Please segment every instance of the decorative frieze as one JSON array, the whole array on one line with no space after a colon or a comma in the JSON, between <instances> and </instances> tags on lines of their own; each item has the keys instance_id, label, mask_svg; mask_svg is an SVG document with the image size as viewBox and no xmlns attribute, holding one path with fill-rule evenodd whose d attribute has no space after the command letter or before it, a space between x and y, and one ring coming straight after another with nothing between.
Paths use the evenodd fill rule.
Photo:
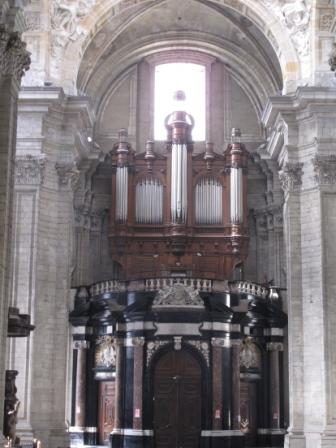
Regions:
<instances>
[{"instance_id":1,"label":"decorative frieze","mask_svg":"<svg viewBox=\"0 0 336 448\"><path fill-rule=\"evenodd\" d=\"M336 155L332 155L324 156L316 155L312 160L312 162L314 169L315 176L314 177L315 183L319 185L331 185L336 184Z\"/></svg>"},{"instance_id":2,"label":"decorative frieze","mask_svg":"<svg viewBox=\"0 0 336 448\"><path fill-rule=\"evenodd\" d=\"M20 83L23 75L29 69L31 60L29 52L26 49L26 43L21 40L19 34L16 32L8 32L4 26L0 26L0 76L11 76L15 79L17 83Z\"/></svg>"},{"instance_id":3,"label":"decorative frieze","mask_svg":"<svg viewBox=\"0 0 336 448\"><path fill-rule=\"evenodd\" d=\"M38 185L43 183L44 179L45 167L46 163L46 159L44 155L35 156L28 154L29 155L17 156L15 162L15 180L16 184L21 185Z\"/></svg>"},{"instance_id":4,"label":"decorative frieze","mask_svg":"<svg viewBox=\"0 0 336 448\"><path fill-rule=\"evenodd\" d=\"M296 192L300 190L302 185L303 163L298 162L296 163L287 162L279 173L279 178L281 186L285 193L292 192Z\"/></svg>"}]
</instances>

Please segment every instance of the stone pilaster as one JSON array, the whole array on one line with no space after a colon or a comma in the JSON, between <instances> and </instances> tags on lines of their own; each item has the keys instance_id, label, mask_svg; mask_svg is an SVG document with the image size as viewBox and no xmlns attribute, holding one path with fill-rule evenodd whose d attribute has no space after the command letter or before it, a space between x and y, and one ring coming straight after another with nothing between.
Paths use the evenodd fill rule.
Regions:
<instances>
[{"instance_id":1,"label":"stone pilaster","mask_svg":"<svg viewBox=\"0 0 336 448\"><path fill-rule=\"evenodd\" d=\"M282 134L276 131L271 135L267 149L268 154L281 165L280 178L285 197L284 214L284 224L287 254L288 335L289 379L290 423L286 440L286 447L295 448L329 448L336 444L336 409L335 405L336 387L335 375L336 361L333 348L333 341L336 336L336 307L333 299L336 283L333 266L336 260L335 238L336 232L335 144L336 95L334 90L323 88L300 88L294 97L271 98L264 113L264 124L281 130Z\"/></svg>"},{"instance_id":2,"label":"stone pilaster","mask_svg":"<svg viewBox=\"0 0 336 448\"><path fill-rule=\"evenodd\" d=\"M91 147L87 141L86 132L92 125L93 119L88 98L66 98L60 88L25 88L20 93L16 167L16 211L13 224L16 234L13 244L14 255L20 254L16 259L17 266L13 273L13 303L21 303L30 310L37 331L26 345L13 351L11 363L18 365L24 356L26 360L22 390L24 406L17 425L23 435L29 431L46 446L67 446L69 442L65 422L72 419L66 405L71 399L69 352L69 326L68 322L71 280L71 274L74 268L74 238L73 231L74 217L73 204L78 174L75 158L79 162L90 154ZM25 258L20 262L22 254Z\"/></svg>"},{"instance_id":3,"label":"stone pilaster","mask_svg":"<svg viewBox=\"0 0 336 448\"><path fill-rule=\"evenodd\" d=\"M36 283L34 274L36 270L36 240L39 188L43 182L46 163L46 158L42 155L38 156L28 155L16 156L15 163L15 179L12 248L12 263L13 275L11 281L11 305L19 308L23 312L32 315L32 322L35 322L34 309L34 292ZM9 354L9 367L17 370L21 373L16 380L20 402L18 417L17 432L22 442L32 440L33 434L31 423L30 400L30 386L32 375L31 349L33 342L33 335L29 338L12 338L9 343L10 347Z\"/></svg>"},{"instance_id":4,"label":"stone pilaster","mask_svg":"<svg viewBox=\"0 0 336 448\"><path fill-rule=\"evenodd\" d=\"M29 68L30 58L20 37L20 30L18 18L20 14L19 8L9 8L6 12L2 10L4 5L0 5L0 17L4 18L4 23L0 23L0 163L1 167L0 194L0 301L1 308L0 329L0 402L4 403L6 345L9 286L10 247L12 211L14 154L15 150L17 119L17 103L18 91L23 74ZM0 435L2 430L3 416L3 407L0 407Z\"/></svg>"}]
</instances>

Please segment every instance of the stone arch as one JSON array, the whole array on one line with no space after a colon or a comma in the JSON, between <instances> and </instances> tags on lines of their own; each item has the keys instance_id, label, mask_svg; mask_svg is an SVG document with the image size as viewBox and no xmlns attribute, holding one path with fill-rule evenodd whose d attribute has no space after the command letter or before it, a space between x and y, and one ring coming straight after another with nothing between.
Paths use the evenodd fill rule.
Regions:
<instances>
[{"instance_id":1,"label":"stone arch","mask_svg":"<svg viewBox=\"0 0 336 448\"><path fill-rule=\"evenodd\" d=\"M299 60L297 49L288 33L281 9L278 7L270 8L271 0L263 0L263 4L256 3L251 0L195 0L195 2L211 7L219 7L224 8L240 15L243 20L247 20L254 24L258 29L267 39L276 54L281 67L285 94L295 90L301 77L300 58ZM154 6L165 1L154 2L151 0L120 0L111 5L110 1L106 0L95 6L91 12L81 24L86 31L87 38L81 43L81 53L83 54L88 47L90 43L104 26L108 19L115 18L128 8L136 10L136 15L147 13ZM135 20L131 13L130 20ZM70 51L68 46L65 52Z\"/></svg>"}]
</instances>

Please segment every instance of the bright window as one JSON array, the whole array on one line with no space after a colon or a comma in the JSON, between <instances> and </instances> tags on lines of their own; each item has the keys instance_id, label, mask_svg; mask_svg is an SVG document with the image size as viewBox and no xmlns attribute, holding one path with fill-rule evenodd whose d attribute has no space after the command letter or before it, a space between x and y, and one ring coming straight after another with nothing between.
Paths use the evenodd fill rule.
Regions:
<instances>
[{"instance_id":1,"label":"bright window","mask_svg":"<svg viewBox=\"0 0 336 448\"><path fill-rule=\"evenodd\" d=\"M173 98L176 91L180 90L184 91L186 98L184 104L184 108L186 112L193 116L195 124L192 135L194 141L205 141L205 87L206 83L205 76L205 66L192 63L168 63L155 66L154 123L154 140L166 140L167 136L167 131L164 125L165 118L176 109L176 103Z\"/></svg>"}]
</instances>

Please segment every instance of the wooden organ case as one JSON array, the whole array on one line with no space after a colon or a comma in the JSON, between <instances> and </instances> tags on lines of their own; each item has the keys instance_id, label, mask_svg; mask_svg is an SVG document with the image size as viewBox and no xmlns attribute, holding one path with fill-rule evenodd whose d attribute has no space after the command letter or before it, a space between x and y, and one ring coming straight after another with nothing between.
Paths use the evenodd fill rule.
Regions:
<instances>
[{"instance_id":1,"label":"wooden organ case","mask_svg":"<svg viewBox=\"0 0 336 448\"><path fill-rule=\"evenodd\" d=\"M176 276L211 279L215 280L232 279L234 267L242 264L247 255L248 241L246 192L247 152L240 140L240 129L232 129L232 142L222 154L214 152L212 143L206 143L204 152L195 154L192 138L193 118L184 111L176 111L166 118L166 125L168 136L165 153L161 154L155 152L153 141L147 141L145 153L135 153L127 141L127 133L122 129L119 134L119 142L112 150L112 162L114 169L112 180L112 197L110 237L112 257L120 266L120 279L127 280Z\"/></svg>"},{"instance_id":2,"label":"wooden organ case","mask_svg":"<svg viewBox=\"0 0 336 448\"><path fill-rule=\"evenodd\" d=\"M247 201L247 168L248 154L240 139L240 129L233 129L231 142L222 154L216 153L211 143L206 143L204 152L195 152L192 138L194 119L180 108L166 118L167 142L164 151L155 150L153 142L148 141L144 153L136 153L128 142L126 130L120 130L119 141L111 151L112 171L112 197L109 236L116 277L90 285L78 285L75 297L75 308L70 314L70 321L73 326L73 377L71 446L96 445L97 441L113 448L237 448L282 446L285 432L282 391L283 329L288 319L281 309L281 299L276 288L256 284L239 278L248 250Z\"/></svg>"}]
</instances>

